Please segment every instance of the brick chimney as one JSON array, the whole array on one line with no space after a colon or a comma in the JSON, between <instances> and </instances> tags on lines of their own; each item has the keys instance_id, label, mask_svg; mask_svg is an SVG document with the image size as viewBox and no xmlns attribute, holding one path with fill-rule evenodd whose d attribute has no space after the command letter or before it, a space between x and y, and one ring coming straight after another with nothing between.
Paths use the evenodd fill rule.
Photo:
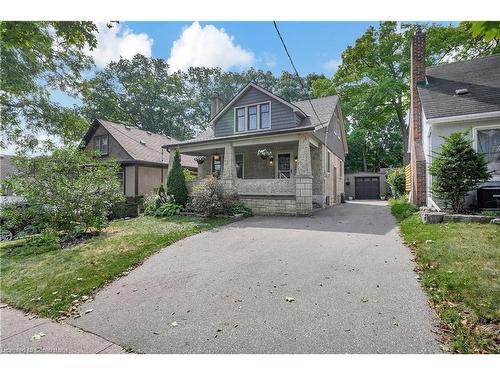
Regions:
<instances>
[{"instance_id":1,"label":"brick chimney","mask_svg":"<svg viewBox=\"0 0 500 375\"><path fill-rule=\"evenodd\" d=\"M410 81L411 87L410 100L410 131L411 171L412 175L411 182L411 197L412 203L419 206L426 205L426 164L422 141L422 107L417 88L418 85L425 84L426 77L425 72L425 35L422 31L419 24L415 33L412 38L411 45L411 74Z\"/></svg>"},{"instance_id":2,"label":"brick chimney","mask_svg":"<svg viewBox=\"0 0 500 375\"><path fill-rule=\"evenodd\" d=\"M214 118L220 111L223 107L223 104L221 96L217 93L214 93L214 94L211 99L210 119Z\"/></svg>"}]
</instances>

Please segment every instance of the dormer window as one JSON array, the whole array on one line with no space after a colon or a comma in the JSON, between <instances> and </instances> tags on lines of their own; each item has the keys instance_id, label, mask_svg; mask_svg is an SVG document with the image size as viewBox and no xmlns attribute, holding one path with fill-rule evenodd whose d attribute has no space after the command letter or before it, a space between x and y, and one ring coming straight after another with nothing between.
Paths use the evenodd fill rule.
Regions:
<instances>
[{"instance_id":1,"label":"dormer window","mask_svg":"<svg viewBox=\"0 0 500 375\"><path fill-rule=\"evenodd\" d=\"M95 149L99 150L102 156L103 155L108 155L108 135L103 135L101 136L96 136L95 139Z\"/></svg>"},{"instance_id":2,"label":"dormer window","mask_svg":"<svg viewBox=\"0 0 500 375\"><path fill-rule=\"evenodd\" d=\"M237 132L256 131L261 129L263 130L271 128L271 118L270 113L271 107L270 102L265 102L251 105L243 107L239 107L235 108L235 131Z\"/></svg>"}]
</instances>

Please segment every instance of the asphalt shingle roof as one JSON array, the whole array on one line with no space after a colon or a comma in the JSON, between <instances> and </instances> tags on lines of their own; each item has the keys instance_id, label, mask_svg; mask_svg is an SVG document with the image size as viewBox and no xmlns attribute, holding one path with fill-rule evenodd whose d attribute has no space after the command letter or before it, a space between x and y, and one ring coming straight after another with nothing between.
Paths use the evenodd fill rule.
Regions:
<instances>
[{"instance_id":1,"label":"asphalt shingle roof","mask_svg":"<svg viewBox=\"0 0 500 375\"><path fill-rule=\"evenodd\" d=\"M253 133L251 134L254 135L284 133L295 130L300 127L312 127L323 124L328 122L333 114L339 99L337 95L330 96L314 99L310 99L318 116L314 112L309 101L309 100L290 102L305 113L308 116L302 120L297 127L288 128L277 131L272 131L272 130ZM177 144L184 144L197 143L217 139L222 140L228 138L234 137L236 136L215 137L214 132L212 127L208 127L203 133L193 139L174 143ZM237 136L245 136L248 134L240 134Z\"/></svg>"},{"instance_id":2,"label":"asphalt shingle roof","mask_svg":"<svg viewBox=\"0 0 500 375\"><path fill-rule=\"evenodd\" d=\"M500 111L500 54L490 56L474 59L468 61L458 62L430 67L426 69L427 85L417 87L424 110L427 119ZM467 89L470 94L458 95L454 92L460 89Z\"/></svg>"},{"instance_id":3,"label":"asphalt shingle roof","mask_svg":"<svg viewBox=\"0 0 500 375\"><path fill-rule=\"evenodd\" d=\"M169 156L168 151L162 150L162 145L177 143L179 142L174 138L146 131L133 127L100 119L97 120L125 150L132 158L138 161L142 161L160 163L168 163ZM197 164L193 157L188 155L181 155L181 164L186 167L196 168Z\"/></svg>"}]
</instances>

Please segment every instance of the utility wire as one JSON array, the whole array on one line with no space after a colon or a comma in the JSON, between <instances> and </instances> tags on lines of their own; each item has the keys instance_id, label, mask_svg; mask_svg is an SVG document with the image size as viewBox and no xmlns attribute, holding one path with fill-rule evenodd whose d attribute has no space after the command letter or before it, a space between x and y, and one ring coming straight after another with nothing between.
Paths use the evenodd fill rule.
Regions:
<instances>
[{"instance_id":1,"label":"utility wire","mask_svg":"<svg viewBox=\"0 0 500 375\"><path fill-rule=\"evenodd\" d=\"M307 93L307 90L299 74L291 56L286 45L282 36L278 28L276 21L273 21L273 24L281 42L293 68L296 76L303 90ZM318 115L310 98L308 94L308 99L309 103L311 106L314 113L318 120L318 124L322 124L322 122Z\"/></svg>"}]
</instances>

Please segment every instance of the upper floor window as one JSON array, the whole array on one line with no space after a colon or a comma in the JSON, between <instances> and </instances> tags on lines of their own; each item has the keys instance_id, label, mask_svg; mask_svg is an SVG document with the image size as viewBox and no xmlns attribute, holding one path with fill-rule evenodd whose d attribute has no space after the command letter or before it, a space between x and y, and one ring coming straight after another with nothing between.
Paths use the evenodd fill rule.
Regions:
<instances>
[{"instance_id":1,"label":"upper floor window","mask_svg":"<svg viewBox=\"0 0 500 375\"><path fill-rule=\"evenodd\" d=\"M238 132L251 131L255 131L261 129L269 129L271 125L270 109L271 110L270 102L266 102L243 107L239 107L235 109L235 131Z\"/></svg>"},{"instance_id":2,"label":"upper floor window","mask_svg":"<svg viewBox=\"0 0 500 375\"><path fill-rule=\"evenodd\" d=\"M100 151L101 154L104 155L108 155L108 135L104 135L102 136L96 136L95 139L95 148Z\"/></svg>"},{"instance_id":3,"label":"upper floor window","mask_svg":"<svg viewBox=\"0 0 500 375\"><path fill-rule=\"evenodd\" d=\"M236 111L236 131L240 132L241 131L245 131L245 109L244 107L242 108L238 108Z\"/></svg>"},{"instance_id":4,"label":"upper floor window","mask_svg":"<svg viewBox=\"0 0 500 375\"><path fill-rule=\"evenodd\" d=\"M249 106L248 109L248 130L256 130L257 128L257 106Z\"/></svg>"},{"instance_id":5,"label":"upper floor window","mask_svg":"<svg viewBox=\"0 0 500 375\"><path fill-rule=\"evenodd\" d=\"M270 126L270 107L269 103L265 103L260 105L260 128L263 129L268 129Z\"/></svg>"}]
</instances>

